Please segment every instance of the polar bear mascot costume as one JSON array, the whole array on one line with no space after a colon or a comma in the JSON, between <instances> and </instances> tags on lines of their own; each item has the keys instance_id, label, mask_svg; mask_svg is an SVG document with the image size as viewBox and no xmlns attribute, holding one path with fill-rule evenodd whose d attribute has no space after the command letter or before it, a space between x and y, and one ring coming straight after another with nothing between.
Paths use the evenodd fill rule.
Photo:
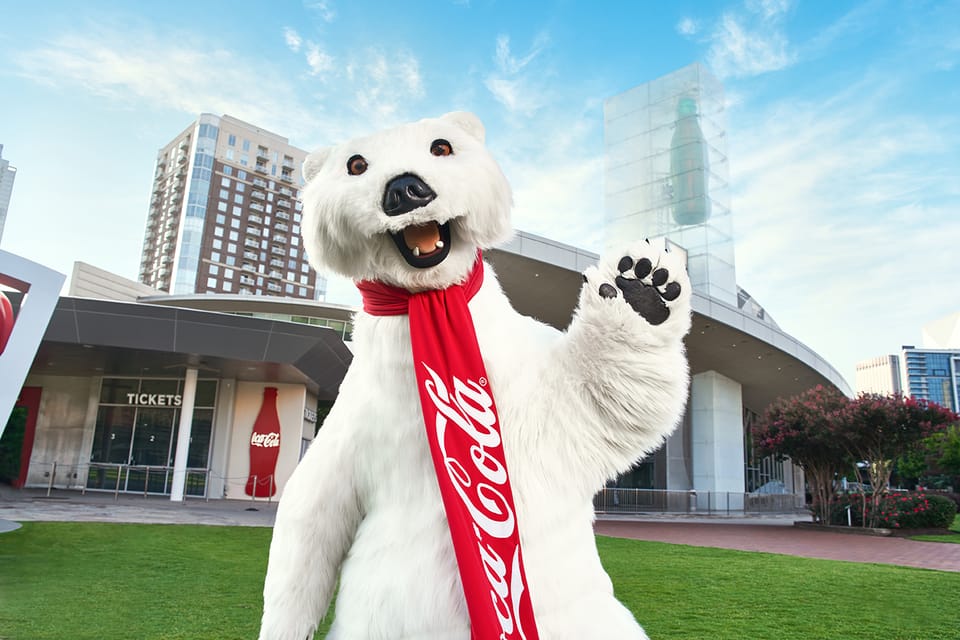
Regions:
<instances>
[{"instance_id":1,"label":"polar bear mascot costume","mask_svg":"<svg viewBox=\"0 0 960 640\"><path fill-rule=\"evenodd\" d=\"M277 513L265 582L261 640L310 639L337 591L330 640L632 640L648 638L629 611L617 601L594 544L592 497L604 484L660 445L682 415L687 395L688 369L682 340L690 326L690 285L680 253L666 251L663 242L641 241L610 254L586 271L575 317L564 334L514 311L480 252L510 238L511 188L484 144L484 127L474 114L457 112L391 129L313 153L306 159L302 234L313 265L353 278L364 297L352 331L354 358L327 419L284 489Z\"/></svg>"}]
</instances>

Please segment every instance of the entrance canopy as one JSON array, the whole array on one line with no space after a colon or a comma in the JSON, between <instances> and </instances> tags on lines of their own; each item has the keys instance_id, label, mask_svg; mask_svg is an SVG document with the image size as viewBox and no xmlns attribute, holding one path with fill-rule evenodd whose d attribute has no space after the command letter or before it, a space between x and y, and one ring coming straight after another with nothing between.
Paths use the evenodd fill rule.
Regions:
<instances>
[{"instance_id":1,"label":"entrance canopy","mask_svg":"<svg viewBox=\"0 0 960 640\"><path fill-rule=\"evenodd\" d=\"M181 375L186 367L197 368L201 374L240 380L303 384L323 402L334 399L352 356L339 334L328 328L296 323L140 303L69 297L60 297L31 369L32 374L108 376L154 376Z\"/></svg>"}]
</instances>

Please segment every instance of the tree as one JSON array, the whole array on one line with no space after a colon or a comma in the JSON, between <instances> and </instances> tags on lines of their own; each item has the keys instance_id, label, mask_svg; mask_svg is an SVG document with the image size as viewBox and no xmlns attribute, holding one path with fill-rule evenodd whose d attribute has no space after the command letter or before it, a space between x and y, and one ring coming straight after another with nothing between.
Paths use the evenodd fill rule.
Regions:
<instances>
[{"instance_id":1,"label":"tree","mask_svg":"<svg viewBox=\"0 0 960 640\"><path fill-rule=\"evenodd\" d=\"M853 460L846 449L838 445L836 430L836 415L849 404L849 399L837 390L819 386L788 399L779 399L769 406L762 417L755 425L752 432L755 445L762 455L775 455L780 459L789 458L803 468L812 496L814 516L817 521L824 524L829 523L829 512L836 493L835 480L837 473L851 464Z\"/></svg>"},{"instance_id":2,"label":"tree","mask_svg":"<svg viewBox=\"0 0 960 640\"><path fill-rule=\"evenodd\" d=\"M903 455L918 449L925 438L942 431L950 424L958 420L957 414L935 403L921 399L905 398L899 394L889 395L863 394L848 402L832 416L834 433L851 458L861 464L854 466L862 487L861 467L865 470L873 490L869 508L866 500L863 501L864 526L873 527L877 525L880 511L879 507L881 496L886 493L895 460Z\"/></svg>"},{"instance_id":3,"label":"tree","mask_svg":"<svg viewBox=\"0 0 960 640\"><path fill-rule=\"evenodd\" d=\"M936 486L960 486L960 425L954 424L941 431L937 432L923 439L917 448L902 455L895 464L895 475L903 485L909 480L911 484L927 484L932 483Z\"/></svg>"}]
</instances>

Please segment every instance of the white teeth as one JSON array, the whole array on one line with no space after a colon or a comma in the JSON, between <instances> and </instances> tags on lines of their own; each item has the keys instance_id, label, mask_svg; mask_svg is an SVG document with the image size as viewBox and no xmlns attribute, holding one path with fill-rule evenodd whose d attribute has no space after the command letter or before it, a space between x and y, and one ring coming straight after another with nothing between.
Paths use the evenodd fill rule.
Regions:
<instances>
[{"instance_id":1,"label":"white teeth","mask_svg":"<svg viewBox=\"0 0 960 640\"><path fill-rule=\"evenodd\" d=\"M438 240L435 245L435 248L440 249L444 247L444 245L443 241L439 240Z\"/></svg>"},{"instance_id":2,"label":"white teeth","mask_svg":"<svg viewBox=\"0 0 960 640\"><path fill-rule=\"evenodd\" d=\"M414 247L412 251L412 252L415 257L419 257L420 255L420 251L419 247Z\"/></svg>"}]
</instances>

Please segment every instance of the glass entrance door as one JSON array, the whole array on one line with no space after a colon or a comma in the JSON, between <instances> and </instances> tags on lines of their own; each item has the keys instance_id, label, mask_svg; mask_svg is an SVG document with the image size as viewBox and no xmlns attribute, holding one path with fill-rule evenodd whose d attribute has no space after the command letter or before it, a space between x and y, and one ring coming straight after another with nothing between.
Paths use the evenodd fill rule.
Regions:
<instances>
[{"instance_id":1,"label":"glass entrance door","mask_svg":"<svg viewBox=\"0 0 960 640\"><path fill-rule=\"evenodd\" d=\"M173 464L171 451L173 427L178 423L179 410L172 409L139 407L137 411L133 441L131 447L129 461L131 467L126 480L126 490L138 492L167 493L167 468Z\"/></svg>"}]
</instances>

